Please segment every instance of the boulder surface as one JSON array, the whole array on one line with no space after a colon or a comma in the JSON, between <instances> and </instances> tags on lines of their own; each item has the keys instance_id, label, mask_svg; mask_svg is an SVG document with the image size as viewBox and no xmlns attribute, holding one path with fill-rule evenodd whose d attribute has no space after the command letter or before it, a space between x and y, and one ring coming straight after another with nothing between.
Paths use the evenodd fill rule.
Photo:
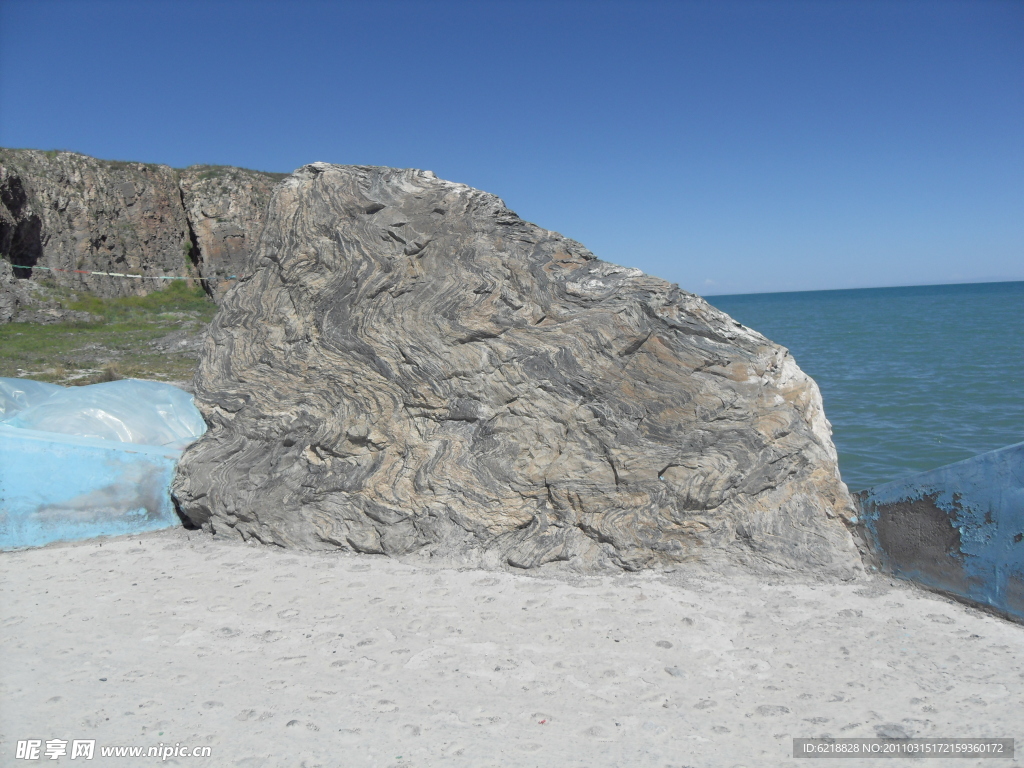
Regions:
<instances>
[{"instance_id":1,"label":"boulder surface","mask_svg":"<svg viewBox=\"0 0 1024 768\"><path fill-rule=\"evenodd\" d=\"M598 260L579 243L520 219L495 196L417 170L311 164L300 169L275 190L248 276L228 292L215 319L194 381L196 400L211 428L181 460L173 491L184 516L207 530L287 547L345 549L393 555L418 552L484 566L534 567L555 560L572 560L581 568L614 564L629 569L688 562L742 563L759 569L806 569L845 577L858 571L859 558L845 523L855 511L840 474L818 388L786 351L693 295L658 278Z\"/></svg>"}]
</instances>

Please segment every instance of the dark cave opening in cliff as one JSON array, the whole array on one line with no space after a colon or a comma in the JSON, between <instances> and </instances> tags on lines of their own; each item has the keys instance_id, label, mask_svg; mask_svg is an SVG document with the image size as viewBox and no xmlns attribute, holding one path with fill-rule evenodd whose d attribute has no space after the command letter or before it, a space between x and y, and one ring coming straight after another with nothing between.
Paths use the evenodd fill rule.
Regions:
<instances>
[{"instance_id":1,"label":"dark cave opening in cliff","mask_svg":"<svg viewBox=\"0 0 1024 768\"><path fill-rule=\"evenodd\" d=\"M42 223L40 218L28 209L27 196L19 178L15 177L0 188L0 200L14 218L10 222L0 217L0 250L7 255L14 268L15 278L27 279L32 276L32 269L42 256Z\"/></svg>"}]
</instances>

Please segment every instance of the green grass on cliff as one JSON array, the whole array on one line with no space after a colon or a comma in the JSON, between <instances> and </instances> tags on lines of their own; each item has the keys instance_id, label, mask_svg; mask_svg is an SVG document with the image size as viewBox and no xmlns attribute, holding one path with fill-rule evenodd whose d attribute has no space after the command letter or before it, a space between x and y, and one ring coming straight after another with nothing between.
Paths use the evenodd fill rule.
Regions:
<instances>
[{"instance_id":1,"label":"green grass on cliff","mask_svg":"<svg viewBox=\"0 0 1024 768\"><path fill-rule=\"evenodd\" d=\"M288 177L292 174L264 171L234 166L218 165L207 165L197 165L176 169L179 173L190 170L197 172L199 180L206 180L215 179L235 174L239 172L246 173L255 173L269 178L276 182Z\"/></svg>"},{"instance_id":2,"label":"green grass on cliff","mask_svg":"<svg viewBox=\"0 0 1024 768\"><path fill-rule=\"evenodd\" d=\"M190 351L160 350L151 343L178 331L181 336L195 336L209 323L216 311L216 305L201 289L175 281L169 288L145 296L104 299L91 296L72 298L61 302L65 308L89 312L100 317L101 321L47 324L9 323L0 326L0 377L18 376L63 384L86 384L117 378L143 378L181 381L190 380L197 362L197 353Z\"/></svg>"}]
</instances>

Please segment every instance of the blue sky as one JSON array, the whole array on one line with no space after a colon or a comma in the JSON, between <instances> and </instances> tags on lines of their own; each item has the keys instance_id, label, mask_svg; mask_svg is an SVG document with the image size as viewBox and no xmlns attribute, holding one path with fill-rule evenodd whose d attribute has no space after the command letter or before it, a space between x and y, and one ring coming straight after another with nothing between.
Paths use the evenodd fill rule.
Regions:
<instances>
[{"instance_id":1,"label":"blue sky","mask_svg":"<svg viewBox=\"0 0 1024 768\"><path fill-rule=\"evenodd\" d=\"M729 2L533 2L212 2L0 0L0 146L68 149L106 158L184 165L209 162L285 172L311 161L415 167L498 194L522 217L581 241L603 259L643 269L703 295L995 280L1024 280L1024 2L871 2Z\"/></svg>"}]
</instances>

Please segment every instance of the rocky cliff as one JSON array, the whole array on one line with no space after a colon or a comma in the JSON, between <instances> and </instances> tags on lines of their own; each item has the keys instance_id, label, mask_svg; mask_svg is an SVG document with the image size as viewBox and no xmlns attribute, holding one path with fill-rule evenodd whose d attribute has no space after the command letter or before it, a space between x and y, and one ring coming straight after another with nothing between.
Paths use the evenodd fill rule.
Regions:
<instances>
[{"instance_id":1,"label":"rocky cliff","mask_svg":"<svg viewBox=\"0 0 1024 768\"><path fill-rule=\"evenodd\" d=\"M198 271L206 280L207 287L218 300L236 281L234 277L244 274L249 253L262 227L264 214L270 199L273 186L287 175L262 173L228 166L191 166L180 173L179 185L194 247L193 251Z\"/></svg>"},{"instance_id":2,"label":"rocky cliff","mask_svg":"<svg viewBox=\"0 0 1024 768\"><path fill-rule=\"evenodd\" d=\"M31 299L29 292L23 281L16 280L13 273L14 271L10 263L0 258L0 323L7 323L16 317L22 308L28 304Z\"/></svg>"},{"instance_id":3,"label":"rocky cliff","mask_svg":"<svg viewBox=\"0 0 1024 768\"><path fill-rule=\"evenodd\" d=\"M0 149L0 256L16 267L46 267L60 272L37 269L14 269L17 278L37 280L48 277L60 285L106 297L146 293L166 286L166 281L85 275L80 272L110 272L153 277L190 274L201 278L217 299L232 282L227 277L243 271L250 244L258 234L272 185L282 176L228 167L197 166L180 171L161 165L100 160L76 153Z\"/></svg>"},{"instance_id":4,"label":"rocky cliff","mask_svg":"<svg viewBox=\"0 0 1024 768\"><path fill-rule=\"evenodd\" d=\"M655 277L600 261L580 244L517 218L497 197L417 171L316 164L302 168L274 191L252 272L227 296L216 318L194 384L210 431L184 455L173 491L184 514L205 529L289 547L350 549L394 555L418 551L481 564L533 567L554 560L572 560L584 567L609 562L627 568L696 561L739 562L765 569L808 569L849 576L860 562L844 523L854 507L840 475L817 387L784 350L696 297Z\"/></svg>"},{"instance_id":5,"label":"rocky cliff","mask_svg":"<svg viewBox=\"0 0 1024 768\"><path fill-rule=\"evenodd\" d=\"M13 266L7 261L0 258L0 324L13 321L46 324L69 322L93 322L101 319L89 312L66 309L61 302L50 295L52 291L50 286L41 283L15 278Z\"/></svg>"}]
</instances>

